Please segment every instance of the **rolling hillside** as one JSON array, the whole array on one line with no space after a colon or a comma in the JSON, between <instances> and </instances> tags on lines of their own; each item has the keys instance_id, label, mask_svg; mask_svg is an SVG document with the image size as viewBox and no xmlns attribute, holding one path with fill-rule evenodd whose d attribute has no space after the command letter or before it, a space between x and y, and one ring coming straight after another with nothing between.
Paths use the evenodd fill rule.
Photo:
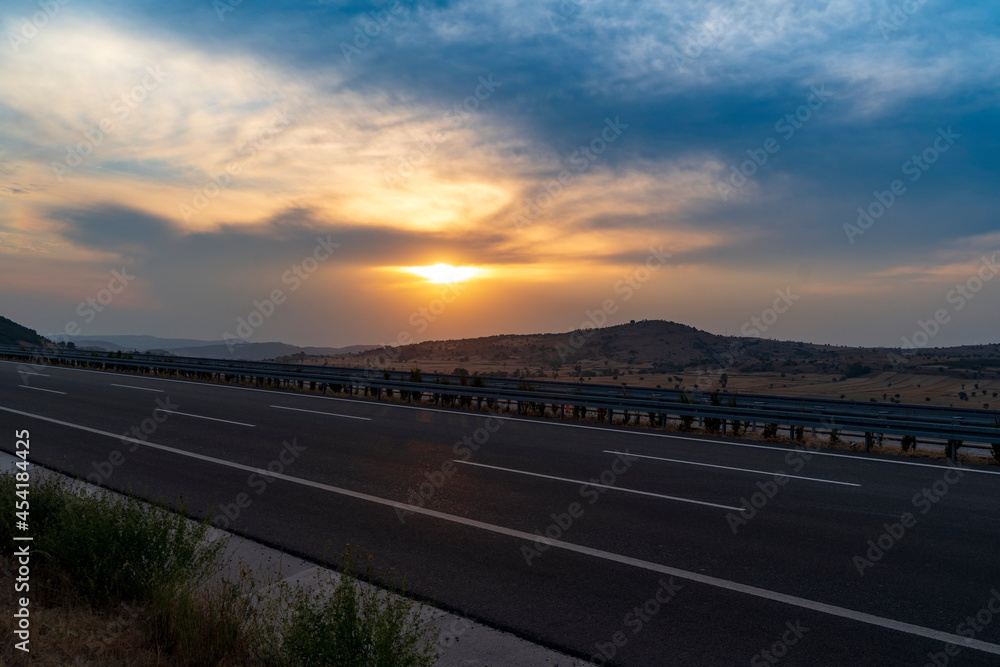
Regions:
<instances>
[{"instance_id":1,"label":"rolling hillside","mask_svg":"<svg viewBox=\"0 0 1000 667\"><path fill-rule=\"evenodd\" d=\"M35 331L18 324L7 318L0 316L0 344L13 345L25 344L32 345L41 345L49 342L45 338L41 336Z\"/></svg>"},{"instance_id":2,"label":"rolling hillside","mask_svg":"<svg viewBox=\"0 0 1000 667\"><path fill-rule=\"evenodd\" d=\"M454 362L556 368L608 363L616 366L643 367L659 372L674 372L698 366L709 367L726 366L748 371L761 370L793 360L799 363L821 366L840 364L843 352L885 357L884 351L762 339L719 336L685 325L667 321L648 320L603 328L554 334L504 335L470 339L425 342L390 349L372 350L344 358L355 363L384 357L401 364L416 360L436 360Z\"/></svg>"}]
</instances>

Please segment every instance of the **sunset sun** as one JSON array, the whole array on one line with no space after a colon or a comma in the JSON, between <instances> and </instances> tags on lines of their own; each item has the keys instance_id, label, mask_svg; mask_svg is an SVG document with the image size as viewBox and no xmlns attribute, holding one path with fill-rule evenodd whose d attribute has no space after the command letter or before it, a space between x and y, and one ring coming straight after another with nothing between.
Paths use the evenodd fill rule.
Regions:
<instances>
[{"instance_id":1,"label":"sunset sun","mask_svg":"<svg viewBox=\"0 0 1000 667\"><path fill-rule=\"evenodd\" d=\"M406 267L405 271L424 278L430 282L439 284L463 282L475 278L482 277L488 274L488 270L477 267L465 266L457 267L441 263L427 266Z\"/></svg>"}]
</instances>

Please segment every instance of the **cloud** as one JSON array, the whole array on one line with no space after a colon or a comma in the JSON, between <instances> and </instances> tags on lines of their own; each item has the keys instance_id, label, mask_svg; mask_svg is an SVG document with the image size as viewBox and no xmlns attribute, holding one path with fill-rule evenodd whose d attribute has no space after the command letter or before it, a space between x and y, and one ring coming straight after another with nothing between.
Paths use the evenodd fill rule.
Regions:
<instances>
[{"instance_id":1,"label":"cloud","mask_svg":"<svg viewBox=\"0 0 1000 667\"><path fill-rule=\"evenodd\" d=\"M449 2L240 4L220 17L209 2L186 0L154 7L107 0L87 8L68 4L38 35L0 60L0 233L4 265L22 270L40 256L51 281L16 280L19 291L75 303L75 274L95 283L118 261L133 261L164 328L186 313L203 322L238 311L310 250L317 234L333 234L342 247L309 304L351 303L349 322L374 321L400 293L424 299L418 289L387 282L379 268L445 262L503 268L477 289L523 280L526 298L552 299L529 313L547 322L580 320L574 308L656 244L675 252L674 278L636 300L654 317L663 303L687 304L673 319L719 324L682 291L699 284L698 299L731 298L730 309L801 275L811 275L832 319L864 302L873 310L912 279L929 288L936 276L951 276L995 227L1000 117L997 112L998 46L995 5L979 1L952 6L925 3L886 33L895 4L871 0L832 0L824 3L675 1L671 2ZM939 128L953 126L963 138L852 247L841 228L901 173L901 165L924 150ZM629 127L566 185L551 186L614 118ZM775 136L781 143L732 198L721 199L717 185ZM776 129L821 84L831 91L831 100L788 138ZM29 3L3 9L4 31L16 29ZM527 226L514 223L532 204L541 210ZM505 304L514 294L488 293Z\"/></svg>"}]
</instances>

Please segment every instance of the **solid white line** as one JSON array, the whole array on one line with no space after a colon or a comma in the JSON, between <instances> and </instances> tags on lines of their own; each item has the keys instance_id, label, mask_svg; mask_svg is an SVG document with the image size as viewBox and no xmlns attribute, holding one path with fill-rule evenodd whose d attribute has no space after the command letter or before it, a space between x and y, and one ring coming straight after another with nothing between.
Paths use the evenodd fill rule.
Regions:
<instances>
[{"instance_id":1,"label":"solid white line","mask_svg":"<svg viewBox=\"0 0 1000 667\"><path fill-rule=\"evenodd\" d=\"M743 508L736 508L719 504L654 493L592 482L565 478L525 471L460 460L452 460L456 463L538 477L548 479L590 486L655 497L665 499L729 510L743 511Z\"/></svg>"},{"instance_id":2,"label":"solid white line","mask_svg":"<svg viewBox=\"0 0 1000 667\"><path fill-rule=\"evenodd\" d=\"M785 452L807 451L811 455L845 458L864 463L880 463L944 469L950 469L951 466L898 460L894 458L880 458L823 451L811 448L785 448L747 443L642 431L627 430L568 423L555 419L547 421L506 416L483 412L470 412L440 409L375 401L339 398L330 396L304 394L287 391L266 390L253 387L239 387L223 384L141 376L144 380L179 383L234 390L252 391L307 398L353 403L376 407L417 410L447 414L457 416L480 416L519 422L614 433L620 435L630 435L697 442L728 446L753 448ZM990 470L979 467L964 467L965 472L993 475L1000 475L1000 471ZM122 375L111 371L57 367L62 370L91 373ZM17 364L22 362L0 360L0 363Z\"/></svg>"},{"instance_id":3,"label":"solid white line","mask_svg":"<svg viewBox=\"0 0 1000 667\"><path fill-rule=\"evenodd\" d=\"M956 645L1000 656L1000 645L873 615L702 574L558 540L553 540L533 534L421 507L269 471L108 432L0 406L0 410L89 432L138 445L294 483L393 508L398 511L418 514L531 542L541 541L553 547L602 559L719 588L826 614L933 640Z\"/></svg>"},{"instance_id":4,"label":"solid white line","mask_svg":"<svg viewBox=\"0 0 1000 667\"><path fill-rule=\"evenodd\" d=\"M50 375L46 374L27 371L18 371L19 376L20 375L29 375L45 377L51 377Z\"/></svg>"},{"instance_id":5,"label":"solid white line","mask_svg":"<svg viewBox=\"0 0 1000 667\"><path fill-rule=\"evenodd\" d=\"M67 393L65 392L59 391L46 389L38 387L34 387L27 385L18 385L23 388L33 389L33 390L64 395Z\"/></svg>"},{"instance_id":6,"label":"solid white line","mask_svg":"<svg viewBox=\"0 0 1000 667\"><path fill-rule=\"evenodd\" d=\"M788 478L856 487L860 487L860 484L829 480L788 474L784 473L734 467L675 459L622 452L611 450L602 450L606 453L627 455L631 457L642 458L683 464L716 468L767 475L779 475Z\"/></svg>"},{"instance_id":7,"label":"solid white line","mask_svg":"<svg viewBox=\"0 0 1000 667\"><path fill-rule=\"evenodd\" d=\"M142 387L130 385L125 385L112 383L111 386L139 390L151 392L163 393L163 390Z\"/></svg>"},{"instance_id":8,"label":"solid white line","mask_svg":"<svg viewBox=\"0 0 1000 667\"><path fill-rule=\"evenodd\" d=\"M239 422L205 416L159 408L153 410L170 414L174 414L215 421L249 427L255 427L255 425Z\"/></svg>"},{"instance_id":9,"label":"solid white line","mask_svg":"<svg viewBox=\"0 0 1000 667\"><path fill-rule=\"evenodd\" d=\"M351 419L369 421L374 421L370 418L348 415L326 412L302 409L284 406L273 405L269 406L272 408L295 411L332 416Z\"/></svg>"}]
</instances>

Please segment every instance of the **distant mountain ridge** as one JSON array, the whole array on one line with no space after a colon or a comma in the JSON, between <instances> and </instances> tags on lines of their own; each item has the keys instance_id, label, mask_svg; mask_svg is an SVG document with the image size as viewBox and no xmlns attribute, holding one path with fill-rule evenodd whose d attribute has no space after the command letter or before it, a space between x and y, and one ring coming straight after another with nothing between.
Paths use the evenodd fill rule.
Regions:
<instances>
[{"instance_id":1,"label":"distant mountain ridge","mask_svg":"<svg viewBox=\"0 0 1000 667\"><path fill-rule=\"evenodd\" d=\"M301 354L312 355L339 355L370 349L377 346L371 345L358 345L339 348L333 347L306 347L278 342L266 342L238 343L231 346L222 340L211 341L179 338L175 339L144 335L85 335L71 336L61 335L57 340L73 342L78 349L91 349L115 352L122 351L157 352L186 357L198 357L214 359L258 361Z\"/></svg>"},{"instance_id":2,"label":"distant mountain ridge","mask_svg":"<svg viewBox=\"0 0 1000 667\"><path fill-rule=\"evenodd\" d=\"M844 367L852 363L878 370L885 369L902 360L899 347L851 347L776 340L750 336L724 336L703 331L687 325L661 320L643 320L613 326L560 333L534 334L514 334L455 340L429 341L396 347L385 347L347 356L331 358L327 363L352 365L369 363L382 367L403 366L421 361L467 363L472 367L496 366L558 369L563 366L603 366L645 368L654 373L722 369L756 372L798 367L815 370ZM949 353L961 357L999 356L1000 344L950 348ZM932 349L918 351L930 355Z\"/></svg>"}]
</instances>

